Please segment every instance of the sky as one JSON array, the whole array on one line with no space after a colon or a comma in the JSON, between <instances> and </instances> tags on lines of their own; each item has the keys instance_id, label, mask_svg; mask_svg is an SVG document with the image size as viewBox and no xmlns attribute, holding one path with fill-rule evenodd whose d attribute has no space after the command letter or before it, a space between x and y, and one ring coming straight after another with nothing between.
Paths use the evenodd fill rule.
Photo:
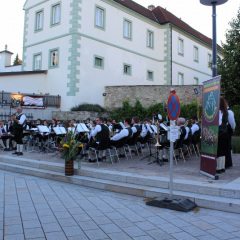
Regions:
<instances>
[{"instance_id":1,"label":"sky","mask_svg":"<svg viewBox=\"0 0 240 240\"><path fill-rule=\"evenodd\" d=\"M203 34L212 39L212 7L202 5L199 0L136 0L134 1L146 7L152 4L156 7L156 6L160 6L165 8L176 16L180 18L192 27ZM24 13L23 6L26 0L1 0L0 3L0 51L4 51L6 43L8 46L8 50L14 53L14 59L17 53L18 53L21 59L22 57L23 33L24 25ZM237 12L240 6L240 0L229 0L225 4L217 6L217 43L221 46L221 42L225 42L225 34L226 30L230 28L228 23L237 16ZM93 1L91 0L82 0L85 1Z\"/></svg>"}]
</instances>

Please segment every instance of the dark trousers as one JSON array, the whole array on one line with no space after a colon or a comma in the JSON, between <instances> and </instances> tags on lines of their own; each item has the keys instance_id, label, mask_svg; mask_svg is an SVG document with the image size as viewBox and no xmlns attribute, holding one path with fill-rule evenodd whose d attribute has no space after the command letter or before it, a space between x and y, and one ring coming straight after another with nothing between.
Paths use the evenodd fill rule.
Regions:
<instances>
[{"instance_id":1,"label":"dark trousers","mask_svg":"<svg viewBox=\"0 0 240 240\"><path fill-rule=\"evenodd\" d=\"M23 129L19 128L15 128L17 129L14 129L14 140L15 140L17 144L23 144L22 137L23 139Z\"/></svg>"}]
</instances>

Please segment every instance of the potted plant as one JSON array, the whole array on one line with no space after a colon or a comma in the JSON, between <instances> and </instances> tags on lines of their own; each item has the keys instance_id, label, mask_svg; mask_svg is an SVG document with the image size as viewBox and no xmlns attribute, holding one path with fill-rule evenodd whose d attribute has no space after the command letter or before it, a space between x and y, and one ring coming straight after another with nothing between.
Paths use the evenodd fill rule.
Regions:
<instances>
[{"instance_id":1,"label":"potted plant","mask_svg":"<svg viewBox=\"0 0 240 240\"><path fill-rule=\"evenodd\" d=\"M74 159L75 161L79 152L79 148L84 146L83 145L82 142L78 141L76 138L75 131L73 127L71 131L67 133L65 137L61 138L61 142L60 142L62 146L61 150L61 156L65 161L65 175L69 176L74 174Z\"/></svg>"}]
</instances>

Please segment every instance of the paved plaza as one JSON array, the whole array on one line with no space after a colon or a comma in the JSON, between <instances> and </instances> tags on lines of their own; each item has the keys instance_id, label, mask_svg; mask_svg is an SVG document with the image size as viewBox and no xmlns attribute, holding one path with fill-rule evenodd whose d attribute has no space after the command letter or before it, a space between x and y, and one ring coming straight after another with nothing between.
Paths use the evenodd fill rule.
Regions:
<instances>
[{"instance_id":1,"label":"paved plaza","mask_svg":"<svg viewBox=\"0 0 240 240\"><path fill-rule=\"evenodd\" d=\"M117 239L121 240L134 239L138 240L151 239L156 239L161 240L168 239L199 240L236 239L240 239L240 215L236 214L200 208L186 213L146 206L144 198L95 189L36 177L0 170L0 239L9 240L36 239L34 240L53 239L59 240L66 239L72 240L93 239Z\"/></svg>"}]
</instances>

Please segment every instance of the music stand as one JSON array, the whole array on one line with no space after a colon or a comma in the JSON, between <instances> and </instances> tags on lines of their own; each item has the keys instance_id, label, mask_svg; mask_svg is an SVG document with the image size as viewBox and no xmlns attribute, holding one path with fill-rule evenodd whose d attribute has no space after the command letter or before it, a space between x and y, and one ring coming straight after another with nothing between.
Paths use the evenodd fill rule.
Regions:
<instances>
[{"instance_id":1,"label":"music stand","mask_svg":"<svg viewBox=\"0 0 240 240\"><path fill-rule=\"evenodd\" d=\"M159 142L159 122L157 125L157 142L155 146L158 148L156 150L153 154L151 151L151 141L150 144L149 150L150 148L150 154L147 156L139 160L142 160L146 158L150 158L151 160L151 157L155 158L155 160L150 162L150 163L147 164L149 165L154 163L158 163L161 167L162 165L163 167L164 163L159 157L159 152L161 145Z\"/></svg>"}]
</instances>

